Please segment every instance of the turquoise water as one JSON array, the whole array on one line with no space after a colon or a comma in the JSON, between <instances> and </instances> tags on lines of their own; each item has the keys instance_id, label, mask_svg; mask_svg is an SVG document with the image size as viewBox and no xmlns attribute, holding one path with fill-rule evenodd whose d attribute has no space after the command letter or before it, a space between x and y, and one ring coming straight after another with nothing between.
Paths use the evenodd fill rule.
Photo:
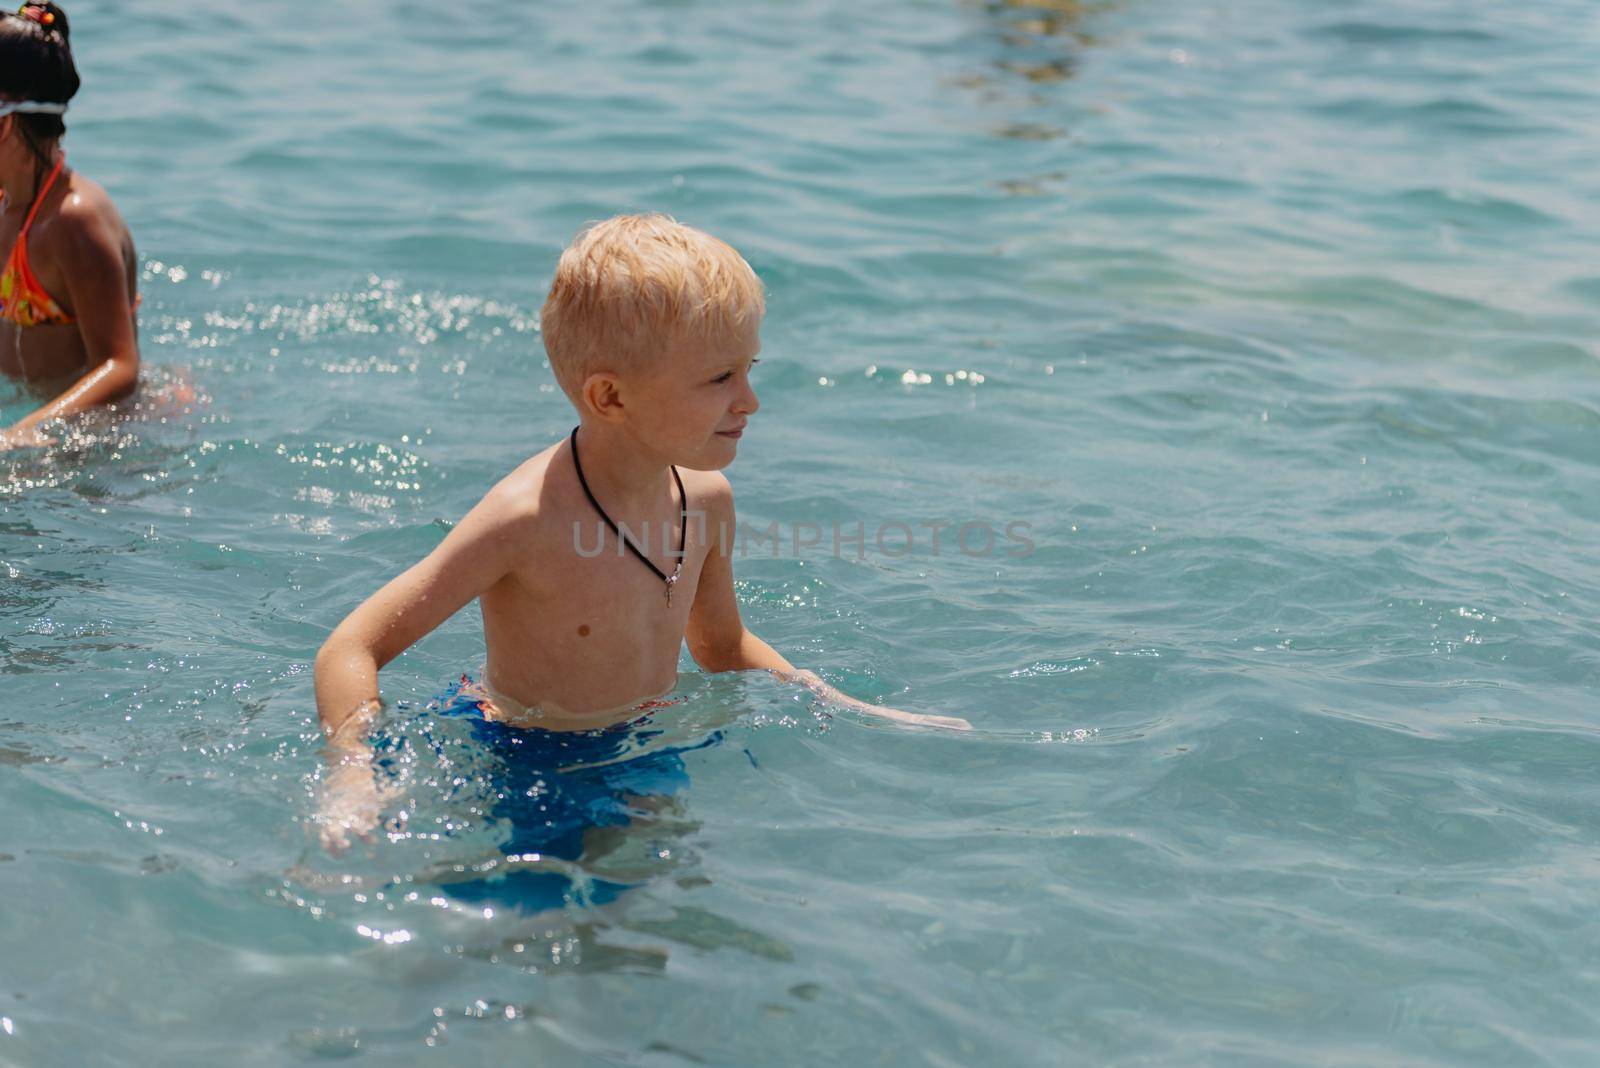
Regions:
<instances>
[{"instance_id":1,"label":"turquoise water","mask_svg":"<svg viewBox=\"0 0 1600 1068\"><path fill-rule=\"evenodd\" d=\"M1600 526L1600 132L1591 5L1133 0L1095 9L954 0L550 3L292 5L129 1L72 8L85 89L71 123L70 158L115 194L146 259L142 337L155 378L190 377L205 403L82 432L54 454L0 457L0 1063L272 1065L354 1055L394 1064L534 1063L551 1065L1582 1064L1600 1057L1598 612ZM770 286L759 413L729 474L753 525L1028 522L1032 555L933 553L754 552L738 565L745 618L773 644L863 696L972 719L973 736L909 732L815 711L778 683L689 673L660 723L675 741L722 740L683 757L691 785L597 845L572 874L639 884L613 904L532 918L436 903L438 882L498 854L473 765L413 764L404 835L336 861L309 845L318 750L309 665L319 641L363 595L430 548L496 477L572 424L540 351L535 315L557 251L583 221L642 207L664 210L734 241ZM483 659L476 614L466 611L384 673L401 735L428 721L427 701Z\"/></svg>"}]
</instances>

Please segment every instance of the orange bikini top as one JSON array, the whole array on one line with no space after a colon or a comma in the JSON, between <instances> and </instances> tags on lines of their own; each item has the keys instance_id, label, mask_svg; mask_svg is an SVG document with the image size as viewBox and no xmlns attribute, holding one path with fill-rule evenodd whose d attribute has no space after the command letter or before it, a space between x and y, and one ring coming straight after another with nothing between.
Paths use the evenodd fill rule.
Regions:
<instances>
[{"instance_id":1,"label":"orange bikini top","mask_svg":"<svg viewBox=\"0 0 1600 1068\"><path fill-rule=\"evenodd\" d=\"M74 321L38 282L28 263L27 238L34 218L64 166L64 157L60 157L36 197L11 252L0 272L0 321L11 322L23 327L42 325L71 325Z\"/></svg>"}]
</instances>

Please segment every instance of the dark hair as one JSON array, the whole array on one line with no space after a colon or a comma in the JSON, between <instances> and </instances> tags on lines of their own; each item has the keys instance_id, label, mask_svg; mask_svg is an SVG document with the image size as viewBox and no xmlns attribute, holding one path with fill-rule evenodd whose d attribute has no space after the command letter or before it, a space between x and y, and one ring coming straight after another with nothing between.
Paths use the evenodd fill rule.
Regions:
<instances>
[{"instance_id":1,"label":"dark hair","mask_svg":"<svg viewBox=\"0 0 1600 1068\"><path fill-rule=\"evenodd\" d=\"M54 2L28 2L20 14L0 14L0 98L14 101L29 100L52 103L67 103L77 92L81 84L70 50L70 26L65 12ZM45 145L66 133L62 116L18 113L14 115L28 145L42 160L45 156Z\"/></svg>"}]
</instances>

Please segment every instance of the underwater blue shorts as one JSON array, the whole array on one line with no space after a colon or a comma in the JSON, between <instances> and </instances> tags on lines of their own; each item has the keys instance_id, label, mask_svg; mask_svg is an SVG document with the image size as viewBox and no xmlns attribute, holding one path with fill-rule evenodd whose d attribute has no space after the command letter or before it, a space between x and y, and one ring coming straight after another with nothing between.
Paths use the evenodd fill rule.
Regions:
<instances>
[{"instance_id":1,"label":"underwater blue shorts","mask_svg":"<svg viewBox=\"0 0 1600 1068\"><path fill-rule=\"evenodd\" d=\"M648 727L648 717L592 731L556 731L512 726L484 718L481 692L465 675L430 706L432 714L469 722L473 740L488 756L490 815L512 830L500 849L507 857L532 854L574 862L581 860L586 829L626 825L636 817L639 798L672 795L690 782L680 754L720 742L720 731L693 746L650 749L626 757L663 731ZM535 912L576 904L602 904L616 899L630 885L597 878L585 880L581 887L562 872L515 870L475 880L442 885L443 892L460 901ZM394 745L379 739L379 766L389 765ZM443 755L442 745L435 739L435 754Z\"/></svg>"}]
</instances>

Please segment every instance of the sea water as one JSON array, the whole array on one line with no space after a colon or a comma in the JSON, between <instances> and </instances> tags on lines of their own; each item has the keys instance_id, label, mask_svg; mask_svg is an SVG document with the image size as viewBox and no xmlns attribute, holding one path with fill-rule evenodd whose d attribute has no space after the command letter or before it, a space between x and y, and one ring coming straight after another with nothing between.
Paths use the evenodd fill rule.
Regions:
<instances>
[{"instance_id":1,"label":"sea water","mask_svg":"<svg viewBox=\"0 0 1600 1068\"><path fill-rule=\"evenodd\" d=\"M22 1065L274 1065L353 1055L386 1064L692 1065L1587 1064L1600 1057L1600 714L1596 710L1600 513L1599 23L1588 3L910 0L733 4L694 0L307 4L82 0L70 10L85 87L71 114L70 161L110 189L140 244L147 404L134 419L78 427L61 448L0 458L0 1063ZM751 538L735 564L744 619L771 644L861 697L972 720L971 735L906 730L824 708L772 679L685 675L655 724L682 753L686 785L601 834L567 875L628 885L615 901L530 913L461 901L442 888L503 863L493 764L413 744L405 795L381 839L334 859L312 844L320 748L309 664L331 627L378 585L429 551L493 481L574 422L543 358L536 313L558 250L585 221L644 208L669 212L739 246L771 293L756 415L730 473ZM479 619L468 609L383 673L396 738L444 730L428 703L483 662ZM195 405L160 405L161 382L192 383Z\"/></svg>"}]
</instances>

